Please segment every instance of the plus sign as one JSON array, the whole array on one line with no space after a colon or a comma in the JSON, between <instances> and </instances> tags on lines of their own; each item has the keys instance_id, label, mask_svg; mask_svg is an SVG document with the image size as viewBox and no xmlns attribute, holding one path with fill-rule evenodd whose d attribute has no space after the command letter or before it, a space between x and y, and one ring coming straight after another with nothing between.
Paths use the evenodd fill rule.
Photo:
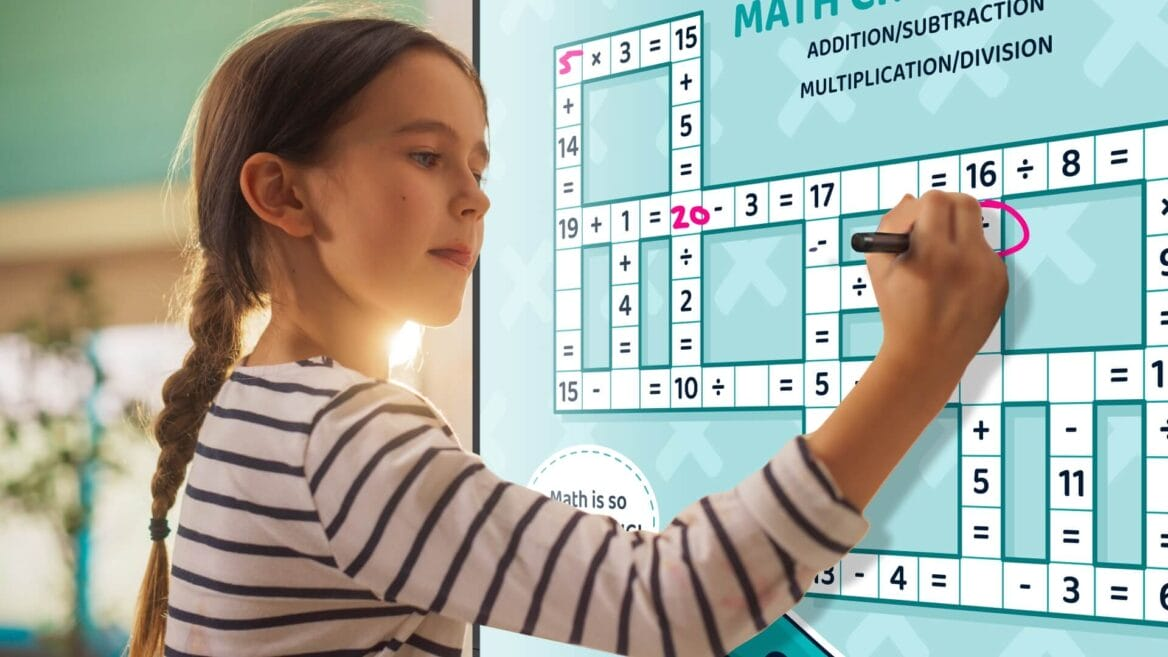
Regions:
<instances>
[{"instance_id":1,"label":"plus sign","mask_svg":"<svg viewBox=\"0 0 1168 657\"><path fill-rule=\"evenodd\" d=\"M572 102L571 98L568 98L565 103L562 107L564 108L566 113L570 114L574 105Z\"/></svg>"},{"instance_id":2,"label":"plus sign","mask_svg":"<svg viewBox=\"0 0 1168 657\"><path fill-rule=\"evenodd\" d=\"M979 441L984 439L984 434L988 432L988 428L984 425L984 421L979 419L978 427L974 428L974 432L978 434L978 439Z\"/></svg>"},{"instance_id":3,"label":"plus sign","mask_svg":"<svg viewBox=\"0 0 1168 657\"><path fill-rule=\"evenodd\" d=\"M627 272L628 267L631 263L626 254L622 258L622 259L619 263L622 267L623 271Z\"/></svg>"},{"instance_id":4,"label":"plus sign","mask_svg":"<svg viewBox=\"0 0 1168 657\"><path fill-rule=\"evenodd\" d=\"M595 217L593 222L592 222L591 226L594 230L594 232L598 233L599 229L602 225L598 217Z\"/></svg>"},{"instance_id":5,"label":"plus sign","mask_svg":"<svg viewBox=\"0 0 1168 657\"><path fill-rule=\"evenodd\" d=\"M693 81L687 72L680 81L681 86L688 92L688 87Z\"/></svg>"}]
</instances>

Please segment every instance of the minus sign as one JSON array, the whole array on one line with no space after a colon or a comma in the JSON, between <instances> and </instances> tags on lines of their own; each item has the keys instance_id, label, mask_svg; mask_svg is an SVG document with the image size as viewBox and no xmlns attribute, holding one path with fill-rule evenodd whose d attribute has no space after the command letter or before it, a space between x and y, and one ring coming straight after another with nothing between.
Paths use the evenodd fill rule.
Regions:
<instances>
[{"instance_id":1,"label":"minus sign","mask_svg":"<svg viewBox=\"0 0 1168 657\"><path fill-rule=\"evenodd\" d=\"M866 574L862 572L858 572L854 574L856 578L863 578L865 575Z\"/></svg>"},{"instance_id":2,"label":"minus sign","mask_svg":"<svg viewBox=\"0 0 1168 657\"><path fill-rule=\"evenodd\" d=\"M1031 585L1027 583L1019 584L1019 588L1025 590L1029 590L1031 589Z\"/></svg>"},{"instance_id":3,"label":"minus sign","mask_svg":"<svg viewBox=\"0 0 1168 657\"><path fill-rule=\"evenodd\" d=\"M723 209L723 207L721 206L717 206L712 209L716 212L721 212Z\"/></svg>"}]
</instances>

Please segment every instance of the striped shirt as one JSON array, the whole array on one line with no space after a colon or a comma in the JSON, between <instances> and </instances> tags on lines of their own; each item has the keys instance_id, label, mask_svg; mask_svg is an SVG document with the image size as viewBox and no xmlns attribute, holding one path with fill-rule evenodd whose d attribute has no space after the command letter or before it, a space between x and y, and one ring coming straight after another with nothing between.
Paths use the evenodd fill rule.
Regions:
<instances>
[{"instance_id":1,"label":"striped shirt","mask_svg":"<svg viewBox=\"0 0 1168 657\"><path fill-rule=\"evenodd\" d=\"M768 626L799 601L816 573L837 561L867 533L868 521L848 503L799 435L732 489L705 496L685 508L661 531L623 531L611 517L586 513L493 474L478 455L462 449L442 415L423 396L403 385L369 378L322 356L294 363L236 367L216 397L201 430L185 489L173 552L166 637L166 655L459 655L467 623L476 623L620 654L655 656L723 655Z\"/></svg>"}]
</instances>

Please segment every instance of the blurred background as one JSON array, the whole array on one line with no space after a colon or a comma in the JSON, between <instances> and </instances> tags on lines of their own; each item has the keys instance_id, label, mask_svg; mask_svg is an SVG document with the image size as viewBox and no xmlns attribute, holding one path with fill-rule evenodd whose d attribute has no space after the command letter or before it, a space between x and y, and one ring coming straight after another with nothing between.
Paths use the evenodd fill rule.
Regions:
<instances>
[{"instance_id":1,"label":"blurred background","mask_svg":"<svg viewBox=\"0 0 1168 657\"><path fill-rule=\"evenodd\" d=\"M143 426L161 404L160 385L178 366L190 340L171 307L172 295L185 267L179 252L191 229L184 208L187 173L178 176L171 201L164 207L162 182L196 95L223 53L246 29L299 2L268 0L76 0L0 0L0 655L121 655L148 551L149 483L158 451ZM467 449L471 447L471 286L460 318L447 328L422 330L414 325L391 337L392 376L422 390L444 411ZM428 27L470 55L472 34L471 0L396 0L384 3L396 16ZM251 326L250 341L262 330L262 319Z\"/></svg>"}]
</instances>

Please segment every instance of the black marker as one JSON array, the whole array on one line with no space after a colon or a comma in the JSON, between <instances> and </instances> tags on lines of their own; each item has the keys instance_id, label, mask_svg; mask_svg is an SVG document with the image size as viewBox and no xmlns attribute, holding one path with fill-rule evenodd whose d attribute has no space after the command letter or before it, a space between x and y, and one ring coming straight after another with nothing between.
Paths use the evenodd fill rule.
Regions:
<instances>
[{"instance_id":1,"label":"black marker","mask_svg":"<svg viewBox=\"0 0 1168 657\"><path fill-rule=\"evenodd\" d=\"M900 253L909 250L909 233L867 232L859 232L852 235L851 246L855 251L860 252Z\"/></svg>"}]
</instances>

